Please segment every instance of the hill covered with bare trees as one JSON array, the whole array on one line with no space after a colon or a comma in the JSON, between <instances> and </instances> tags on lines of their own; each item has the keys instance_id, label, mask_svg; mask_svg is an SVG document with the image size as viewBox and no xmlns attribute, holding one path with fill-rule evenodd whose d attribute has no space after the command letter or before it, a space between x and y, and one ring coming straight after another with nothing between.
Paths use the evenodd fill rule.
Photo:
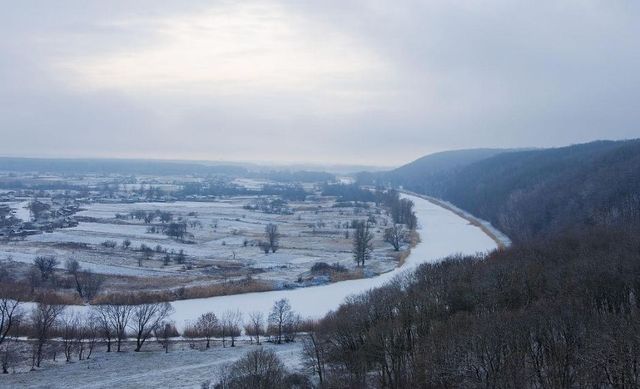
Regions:
<instances>
[{"instance_id":1,"label":"hill covered with bare trees","mask_svg":"<svg viewBox=\"0 0 640 389\"><path fill-rule=\"evenodd\" d=\"M442 155L429 156L406 165L390 172L360 176L362 182L394 185L447 200L459 207L489 221L516 241L521 241L543 237L549 237L577 226L620 226L640 223L640 140L624 141L601 141L559 148L515 151L471 150L449 154L446 164L442 163Z\"/></svg>"},{"instance_id":2,"label":"hill covered with bare trees","mask_svg":"<svg viewBox=\"0 0 640 389\"><path fill-rule=\"evenodd\" d=\"M598 142L555 149L505 152L421 174L414 167L363 178L396 185L445 199L464 209L489 220L514 238L514 246L485 255L448 258L439 263L422 265L417 271L383 287L352 298L318 324L309 357L330 387L488 387L492 388L523 387L565 388L578 387L636 387L640 385L639 363L640 357L640 238L640 141ZM401 174L413 169L412 181Z\"/></svg>"}]
</instances>

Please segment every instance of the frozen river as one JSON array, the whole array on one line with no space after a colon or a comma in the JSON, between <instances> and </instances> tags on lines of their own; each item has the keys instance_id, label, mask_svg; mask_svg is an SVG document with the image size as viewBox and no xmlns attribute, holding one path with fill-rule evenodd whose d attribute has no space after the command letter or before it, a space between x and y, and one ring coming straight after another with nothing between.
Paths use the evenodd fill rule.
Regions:
<instances>
[{"instance_id":1,"label":"frozen river","mask_svg":"<svg viewBox=\"0 0 640 389\"><path fill-rule=\"evenodd\" d=\"M181 329L186 322L194 321L203 313L211 311L219 315L230 309L239 309L246 318L250 312L261 311L267 316L274 302L282 298L288 298L293 309L303 317L320 318L330 311L335 309L350 295L360 293L382 285L402 272L414 269L422 263L436 262L447 256L458 253L467 254L483 253L496 248L496 243L479 228L472 225L465 219L446 209L436 205L424 199L408 195L402 195L415 203L415 210L419 224L418 231L422 240L413 249L402 267L377 277L340 282L321 286L266 292L177 301L172 303L175 310L172 318Z\"/></svg>"}]
</instances>

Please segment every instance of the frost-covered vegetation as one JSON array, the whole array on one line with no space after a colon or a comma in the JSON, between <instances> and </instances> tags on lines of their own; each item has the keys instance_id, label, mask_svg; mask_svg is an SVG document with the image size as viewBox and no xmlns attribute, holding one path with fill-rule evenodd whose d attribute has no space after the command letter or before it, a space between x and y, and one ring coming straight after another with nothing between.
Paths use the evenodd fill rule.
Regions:
<instances>
[{"instance_id":1,"label":"frost-covered vegetation","mask_svg":"<svg viewBox=\"0 0 640 389\"><path fill-rule=\"evenodd\" d=\"M640 347L638 311L640 307L640 234L639 170L640 156L638 141L602 142L549 150L498 152L494 150L450 153L463 159L443 162L441 156L419 160L416 165L434 164L422 173L410 164L391 173L362 176L366 179L396 179L399 184L432 195L438 195L493 222L514 236L514 245L486 256L456 256L437 264L424 264L414 273L395 282L355 297L322 320L314 333L315 365L329 386L350 387L633 387L639 386L638 361ZM415 173L412 181L402 181Z\"/></svg>"},{"instance_id":2,"label":"frost-covered vegetation","mask_svg":"<svg viewBox=\"0 0 640 389\"><path fill-rule=\"evenodd\" d=\"M99 369L103 377L95 384L107 386L112 382L123 386L140 382L142 374L153 380L165 379L172 383L178 377L184 377L184 382L175 385L196 385L208 381L212 384L240 380L238 376L229 374L232 370L228 365L258 347L272 347L285 363L286 370L279 370L278 379L287 384L317 382L312 365L303 357L302 349L307 346L314 323L304 319L310 316L317 317L338 306L346 296L383 284L402 271L398 270L379 277L326 285L321 287L194 300L177 301L173 303L170 316L161 315L163 305L141 304L131 296L92 307L69 307L59 310L43 309L57 317L43 337L34 336L32 324L35 313L46 307L63 307L58 304L37 305L21 303L22 320L11 336L20 335L21 339L9 338L8 369L19 373L5 378L7 385L23 382L31 377L33 383L46 382L46 377L78 377L78 382L83 382L81 369ZM493 242L478 229L471 226L455 215L424 200L415 198L416 212L424 219L420 227L432 231L415 249L415 257L408 258L404 268L413 268L423 261L433 261L457 247L471 253L493 246ZM42 344L41 365L35 372L26 372L34 362L38 344ZM140 330L138 317L144 317L144 312L154 312L152 324ZM340 265L314 266L316 272L344 272ZM168 361L175 364L172 379L152 366L167 366ZM211 371L197 370L199 366L219 366L225 369ZM140 342L142 355L138 357L132 355ZM120 378L112 371L118 368L125 369ZM132 366L142 370L137 374L132 373ZM176 354L180 355L181 362L176 362ZM61 381L63 385L71 379L67 378ZM63 362L69 355L70 363ZM122 352L117 354L118 343Z\"/></svg>"},{"instance_id":3,"label":"frost-covered vegetation","mask_svg":"<svg viewBox=\"0 0 640 389\"><path fill-rule=\"evenodd\" d=\"M136 383L134 371L145 375L163 377L155 368L173 360L175 375L190 374L185 379L193 380L196 376L201 384L214 382L225 387L231 382L268 379L262 376L247 377L244 368L251 360L259 364L269 361L275 375L269 379L279 383L279 387L291 387L286 383L292 380L310 385L311 379L296 372L290 372L278 355L288 355L288 366L300 370L298 353L301 347L294 342L306 333L312 324L304 321L294 312L286 299L275 301L267 318L257 313L245 316L238 310L229 310L216 314L212 312L203 313L196 322L180 333L170 320L172 308L170 303L136 304L126 300L95 306L87 311L80 311L47 301L44 297L39 303L29 306L12 299L0 298L0 361L3 374L15 374L0 378L0 386L20 385L30 381L32 385L47 385L38 383L41 378L50 379L60 374L66 378L58 386L72 385L68 376L80 373L69 366L76 364L82 368L101 372L102 385L110 385L127 386ZM199 366L217 366L221 369L193 374L191 370L194 360L200 360ZM133 357L129 354L146 352L145 356ZM181 362L169 355L175 352L179 354ZM134 364L136 369L127 368L125 364ZM223 352L210 350L220 348L229 350ZM123 377L129 377L133 381L123 382ZM114 371L116 365L125 371ZM147 364L150 358L155 364ZM245 336L240 332L244 326ZM118 356L109 357L112 353Z\"/></svg>"},{"instance_id":4,"label":"frost-covered vegetation","mask_svg":"<svg viewBox=\"0 0 640 389\"><path fill-rule=\"evenodd\" d=\"M13 190L5 190L1 212L3 238L0 242L0 265L4 272L4 281L16 285L14 294L26 299L44 292L55 294L66 302L103 301L113 294L137 293L141 301L165 301L308 286L381 274L397 267L415 240L415 221L410 202L400 200L397 193L366 190L356 186L315 182L276 182L265 179L257 180L245 177L201 177L92 175L88 174L71 177L55 175L20 175L13 173L0 178L0 184ZM354 262L354 244L359 226L366 226L370 238ZM36 275L39 262L46 258L51 265L46 277ZM290 179L328 177L308 172L288 175ZM316 263L329 263L333 266L321 272L311 270ZM390 239L389 230L401 230L395 240ZM69 262L74 264L72 269L65 265ZM366 261L366 271L360 266Z\"/></svg>"},{"instance_id":5,"label":"frost-covered vegetation","mask_svg":"<svg viewBox=\"0 0 640 389\"><path fill-rule=\"evenodd\" d=\"M256 255L272 258L293 249L291 227L324 211L342 218L332 239L344 241L344 261L322 258L306 263L308 279L325 279L376 267L376 249L392 254L409 246L416 227L425 238L407 259L406 272L395 270L377 277L297 290L287 290L166 303L125 300L141 294L113 296L122 298L74 311L84 317L94 310L128 311L127 318L138 317L155 305L153 331L113 320L111 339L139 352L153 338L154 358L185 342L203 350L247 348L247 355L231 351L224 370L199 383L225 388L265 386L290 387L637 387L640 383L637 364L640 347L638 311L640 306L638 169L637 141L582 145L562 149L502 152L490 149L465 157L459 164L449 160L428 172L433 181L401 184L429 195L439 194L464 211L473 211L513 234L514 245L474 256L472 248L494 246L464 233L467 227L481 231L465 222L453 225L429 204L459 221L460 217L422 199L415 203L391 190L370 190L354 184L320 184L303 200L242 195L250 201L240 205L233 202L240 196L215 200L221 204L213 211L199 208L164 214L166 202L151 210L151 203L133 204L118 216L109 216L117 226L139 229L140 238L131 236L125 249L152 256L172 253L137 240L152 234L168 244L185 245L183 272L192 261L188 246L198 247L202 238L194 218L210 226L214 217L206 212L250 212L256 239L254 248L244 235L241 242L226 237L222 248L239 244ZM21 348L22 361L50 362L52 349L65 350L74 343L68 335L70 312L56 312L58 305L42 301L28 315L27 332L5 330L5 343ZM49 284L56 276L59 263L41 252L32 279ZM77 212L81 223L100 224L112 211L97 208ZM66 262L69 284L82 289L82 277L73 262ZM326 237L327 224L308 225L310 236ZM105 250L125 250L111 238L95 243ZM289 366L277 354L296 349ZM4 353L8 366L16 362L15 349ZM177 235L168 228L173 223L185 223ZM3 312L12 312L16 300L8 299ZM65 318L51 321L50 331L43 330L48 316ZM159 264L141 268L149 271L174 266ZM377 180L389 177L388 173L362 177ZM29 336L28 342L16 339L16 335ZM103 332L98 343L106 340Z\"/></svg>"}]
</instances>

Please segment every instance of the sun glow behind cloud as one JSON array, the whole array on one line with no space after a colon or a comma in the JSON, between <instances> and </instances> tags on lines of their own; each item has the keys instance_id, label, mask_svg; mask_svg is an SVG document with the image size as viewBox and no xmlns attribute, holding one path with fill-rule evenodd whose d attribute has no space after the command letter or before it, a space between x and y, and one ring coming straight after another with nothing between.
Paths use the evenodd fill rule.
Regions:
<instances>
[{"instance_id":1,"label":"sun glow behind cloud","mask_svg":"<svg viewBox=\"0 0 640 389\"><path fill-rule=\"evenodd\" d=\"M455 148L541 146L559 145L601 138L637 137L640 52L638 20L640 9L635 3L593 0L562 2L547 0L514 4L503 0L442 2L411 0L399 4L374 0L336 1L249 0L244 2L199 0L160 2L150 0L95 2L64 0L54 2L11 2L0 18L0 131L4 137L0 153L18 155L79 156L327 161L385 164L398 164L429 152Z\"/></svg>"},{"instance_id":2,"label":"sun glow behind cloud","mask_svg":"<svg viewBox=\"0 0 640 389\"><path fill-rule=\"evenodd\" d=\"M215 7L202 12L161 19L130 19L115 22L112 27L151 35L153 43L144 47L131 47L102 54L65 58L58 63L57 68L64 70L76 88L116 89L130 95L168 93L183 93L191 95L214 95L218 96L259 95L267 92L306 93L355 101L368 100L366 82L382 74L386 68L381 59L349 37L327 29L302 15L297 15L279 6L243 3Z\"/></svg>"}]
</instances>

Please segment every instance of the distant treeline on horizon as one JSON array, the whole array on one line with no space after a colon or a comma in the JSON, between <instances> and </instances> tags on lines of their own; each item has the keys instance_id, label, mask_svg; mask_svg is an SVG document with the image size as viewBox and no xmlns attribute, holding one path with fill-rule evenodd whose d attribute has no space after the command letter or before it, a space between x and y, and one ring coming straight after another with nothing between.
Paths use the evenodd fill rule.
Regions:
<instances>
[{"instance_id":1,"label":"distant treeline on horizon","mask_svg":"<svg viewBox=\"0 0 640 389\"><path fill-rule=\"evenodd\" d=\"M40 158L0 157L0 171L18 173L40 173L69 174L135 174L164 176L171 175L191 175L195 176L224 175L242 177L250 177L270 179L277 181L330 181L336 179L333 174L323 172L300 170L294 171L287 169L271 169L262 167L252 169L236 164L219 164L206 162L172 161L132 159L74 159Z\"/></svg>"}]
</instances>

